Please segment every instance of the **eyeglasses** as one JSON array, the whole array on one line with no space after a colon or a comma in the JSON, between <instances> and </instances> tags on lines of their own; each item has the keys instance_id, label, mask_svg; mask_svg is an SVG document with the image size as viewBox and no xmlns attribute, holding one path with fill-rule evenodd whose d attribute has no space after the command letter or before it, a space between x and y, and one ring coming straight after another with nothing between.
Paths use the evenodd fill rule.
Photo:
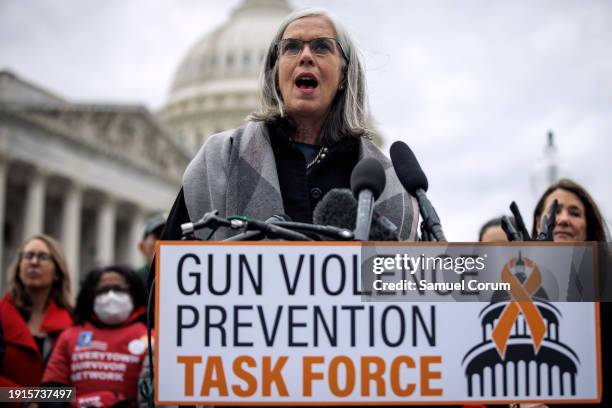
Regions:
<instances>
[{"instance_id":1,"label":"eyeglasses","mask_svg":"<svg viewBox=\"0 0 612 408\"><path fill-rule=\"evenodd\" d=\"M53 258L51 254L43 252L26 252L21 254L22 259L24 259L31 262L32 261L36 258L37 259L41 262L48 262L52 260Z\"/></svg>"},{"instance_id":2,"label":"eyeglasses","mask_svg":"<svg viewBox=\"0 0 612 408\"><path fill-rule=\"evenodd\" d=\"M280 39L277 44L279 55L289 57L294 57L298 55L303 51L305 44L308 44L311 52L318 56L325 56L333 54L336 44L337 44L340 49L345 60L349 61L342 47L337 38L331 37L319 37L307 41L291 38Z\"/></svg>"}]
</instances>

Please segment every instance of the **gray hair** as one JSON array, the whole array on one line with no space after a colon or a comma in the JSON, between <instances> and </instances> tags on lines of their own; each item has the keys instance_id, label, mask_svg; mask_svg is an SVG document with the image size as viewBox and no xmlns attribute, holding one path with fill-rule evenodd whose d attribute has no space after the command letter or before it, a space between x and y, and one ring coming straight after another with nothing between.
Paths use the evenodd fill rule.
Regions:
<instances>
[{"instance_id":1,"label":"gray hair","mask_svg":"<svg viewBox=\"0 0 612 408\"><path fill-rule=\"evenodd\" d=\"M339 44L344 54L343 60L344 85L343 89L338 90L321 131L321 141L325 144L330 144L338 141L346 137L370 136L371 132L368 128L368 120L365 77L363 68L358 56L357 50L347 32L338 21L327 12L320 9L307 9L294 12L285 18L271 42L266 53L264 65L260 73L259 110L249 116L249 120L262 121L269 123L287 117L283 100L277 85L278 65L277 45L289 24L302 18L309 17L323 17L329 20L334 27Z\"/></svg>"}]
</instances>

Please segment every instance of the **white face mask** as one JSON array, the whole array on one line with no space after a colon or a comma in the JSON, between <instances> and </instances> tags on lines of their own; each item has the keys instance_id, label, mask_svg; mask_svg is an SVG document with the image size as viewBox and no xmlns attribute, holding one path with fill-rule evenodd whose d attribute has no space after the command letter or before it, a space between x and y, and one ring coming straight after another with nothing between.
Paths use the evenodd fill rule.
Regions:
<instances>
[{"instance_id":1,"label":"white face mask","mask_svg":"<svg viewBox=\"0 0 612 408\"><path fill-rule=\"evenodd\" d=\"M133 310L133 303L131 297L128 293L118 292L111 290L110 291L97 295L94 301L94 312L97 318L103 323L109 325L117 325L123 323L129 317Z\"/></svg>"}]
</instances>

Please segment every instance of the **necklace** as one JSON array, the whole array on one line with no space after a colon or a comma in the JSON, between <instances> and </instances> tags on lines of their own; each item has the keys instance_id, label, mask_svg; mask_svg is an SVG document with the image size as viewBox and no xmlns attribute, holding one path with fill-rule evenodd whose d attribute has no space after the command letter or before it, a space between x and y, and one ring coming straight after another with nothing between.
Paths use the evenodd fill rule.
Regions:
<instances>
[{"instance_id":1,"label":"necklace","mask_svg":"<svg viewBox=\"0 0 612 408\"><path fill-rule=\"evenodd\" d=\"M328 147L322 146L319 150L317 154L311 162L307 164L306 169L308 169L314 165L319 163L320 161L324 159L328 151Z\"/></svg>"}]
</instances>

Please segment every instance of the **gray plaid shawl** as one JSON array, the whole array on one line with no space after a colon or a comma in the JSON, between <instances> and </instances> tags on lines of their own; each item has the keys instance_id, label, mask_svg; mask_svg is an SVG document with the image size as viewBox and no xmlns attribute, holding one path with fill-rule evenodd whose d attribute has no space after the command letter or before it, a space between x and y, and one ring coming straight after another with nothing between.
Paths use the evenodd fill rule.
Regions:
<instances>
[{"instance_id":1,"label":"gray plaid shawl","mask_svg":"<svg viewBox=\"0 0 612 408\"><path fill-rule=\"evenodd\" d=\"M191 220L195 221L201 218L205 212L215 209L219 210L219 216L243 215L264 221L273 215L285 213L280 190L274 155L265 125L259 122L248 122L244 127L212 135L205 143L188 166L183 177L183 189L186 206ZM389 159L368 139L361 138L360 158L373 157L382 163L386 173L386 187L377 201L376 208L398 226L402 240L415 240L418 221L418 205L415 198L406 193L399 181ZM214 239L223 239L230 235L229 230L221 228L215 234ZM210 230L199 230L197 236L202 239L208 236Z\"/></svg>"}]
</instances>

